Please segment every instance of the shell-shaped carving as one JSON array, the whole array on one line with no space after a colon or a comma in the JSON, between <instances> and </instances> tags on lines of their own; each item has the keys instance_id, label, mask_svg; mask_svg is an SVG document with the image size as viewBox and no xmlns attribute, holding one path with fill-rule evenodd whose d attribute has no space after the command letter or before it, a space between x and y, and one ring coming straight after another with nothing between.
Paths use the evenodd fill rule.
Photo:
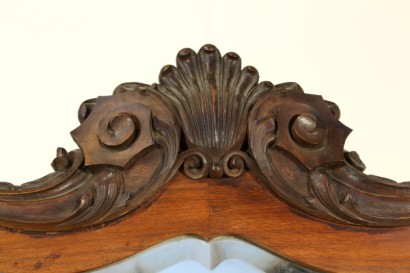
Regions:
<instances>
[{"instance_id":1,"label":"shell-shaped carving","mask_svg":"<svg viewBox=\"0 0 410 273\"><path fill-rule=\"evenodd\" d=\"M186 48L181 50L177 56L177 66L166 65L161 71L159 77L160 84L155 87L173 106L178 114L188 148L205 148L212 157L220 157L224 152L239 149L242 145L246 132L246 119L249 110L259 96L273 88L273 84L269 82L262 82L258 84L259 76L258 72L253 66L247 66L241 70L241 59L236 53L230 52L222 57L218 49L214 45L204 45L196 54L192 49Z\"/></svg>"}]
</instances>

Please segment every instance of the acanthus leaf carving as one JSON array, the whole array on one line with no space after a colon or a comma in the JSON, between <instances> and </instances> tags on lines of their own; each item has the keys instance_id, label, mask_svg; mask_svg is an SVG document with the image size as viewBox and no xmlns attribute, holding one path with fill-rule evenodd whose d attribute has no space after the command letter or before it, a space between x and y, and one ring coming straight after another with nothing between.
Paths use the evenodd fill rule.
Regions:
<instances>
[{"instance_id":1,"label":"acanthus leaf carving","mask_svg":"<svg viewBox=\"0 0 410 273\"><path fill-rule=\"evenodd\" d=\"M260 99L253 109L249 117L249 144L252 155L259 167L264 181L268 187L286 202L304 212L335 222L355 225L372 226L401 226L410 224L410 183L397 183L381 178L376 182L373 176L362 174L365 167L363 163L355 152L346 152L343 148L345 140L351 130L339 121L340 111L336 104L324 100L319 96L305 94L298 84L290 83L275 86L276 90L270 92Z\"/></svg>"},{"instance_id":2,"label":"acanthus leaf carving","mask_svg":"<svg viewBox=\"0 0 410 273\"><path fill-rule=\"evenodd\" d=\"M160 71L159 84L123 83L116 88L113 95L87 100L79 107L78 116L81 125L71 133L80 149L68 153L60 147L52 164L55 172L35 181L18 186L0 182L0 225L9 228L41 232L68 231L104 224L126 214L147 203L161 192L179 169L192 179L230 177L237 177L249 170L277 196L291 206L306 213L330 221L345 224L378 227L390 227L410 225L410 183L396 183L387 179L364 174L364 165L356 153L344 151L344 143L351 130L339 121L340 111L337 105L316 95L305 94L297 83L285 83L274 86L271 82L259 82L259 72L252 66L241 67L241 59L236 53L230 52L222 56L216 47L208 44L202 47L198 53L186 48L178 53L176 67L167 65Z\"/></svg>"},{"instance_id":3,"label":"acanthus leaf carving","mask_svg":"<svg viewBox=\"0 0 410 273\"><path fill-rule=\"evenodd\" d=\"M71 134L81 149L68 153L62 148L57 149L57 156L51 164L56 172L35 181L18 186L7 183L0 183L0 225L9 228L41 232L67 231L96 226L113 220L135 209L159 194L176 171L173 167L178 153L180 136L180 130L174 115L164 101L153 92L141 92L142 84L124 84L116 88L113 96L88 100L81 105L79 111L79 119L82 124Z\"/></svg>"}]
</instances>

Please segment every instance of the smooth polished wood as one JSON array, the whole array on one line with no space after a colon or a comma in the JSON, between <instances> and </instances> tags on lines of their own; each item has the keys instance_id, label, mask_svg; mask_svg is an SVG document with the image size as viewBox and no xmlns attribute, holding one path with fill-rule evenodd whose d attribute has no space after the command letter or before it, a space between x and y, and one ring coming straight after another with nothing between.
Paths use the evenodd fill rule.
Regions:
<instances>
[{"instance_id":1,"label":"smooth polished wood","mask_svg":"<svg viewBox=\"0 0 410 273\"><path fill-rule=\"evenodd\" d=\"M52 235L37 235L12 232L4 230L0 230L0 272L19 272L23 273L32 272L81 272L109 264L144 250L151 246L173 237L186 234L196 234L205 238L209 238L209 227L208 184L184 179L181 175L170 184L160 197L147 207L134 212L128 216L103 228L84 230L75 232L59 233Z\"/></svg>"},{"instance_id":2,"label":"smooth polished wood","mask_svg":"<svg viewBox=\"0 0 410 273\"><path fill-rule=\"evenodd\" d=\"M248 172L240 177L230 178L189 180L179 172L163 193L147 207L134 212L114 223L99 229L49 235L33 235L0 230L0 272L79 272L107 265L144 250L167 239L186 234L196 235L207 240L223 235L235 235L288 259L314 269L331 272L407 272L410 268L410 227L385 228L357 227L327 222L300 212L282 202L273 195Z\"/></svg>"},{"instance_id":3,"label":"smooth polished wood","mask_svg":"<svg viewBox=\"0 0 410 273\"><path fill-rule=\"evenodd\" d=\"M410 268L410 227L383 228L356 227L340 224L336 224L316 218L300 212L287 205L266 191L249 173L237 179L224 179L217 181L210 181L211 232L210 236L214 237L224 234L229 230L231 234L236 235L265 248L290 260L321 271L340 272L408 272Z\"/></svg>"}]
</instances>

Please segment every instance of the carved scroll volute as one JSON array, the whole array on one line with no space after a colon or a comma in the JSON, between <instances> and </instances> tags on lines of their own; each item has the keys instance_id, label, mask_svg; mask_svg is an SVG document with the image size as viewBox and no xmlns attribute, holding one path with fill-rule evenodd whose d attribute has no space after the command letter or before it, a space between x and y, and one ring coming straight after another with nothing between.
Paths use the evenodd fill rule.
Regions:
<instances>
[{"instance_id":1,"label":"carved scroll volute","mask_svg":"<svg viewBox=\"0 0 410 273\"><path fill-rule=\"evenodd\" d=\"M300 86L294 83L276 85L276 90L267 94L257 102L249 117L249 145L253 156L260 169L261 176L272 191L278 195L286 202L302 211L333 221L356 225L375 226L397 226L410 224L410 190L409 183L398 184L384 179L363 174L364 166L357 156L353 158L343 150L345 140L351 130L339 121L340 112L337 106L333 103L325 101L320 96L304 94Z\"/></svg>"},{"instance_id":2,"label":"carved scroll volute","mask_svg":"<svg viewBox=\"0 0 410 273\"><path fill-rule=\"evenodd\" d=\"M85 166L92 170L107 165L116 167L121 171L123 183L123 195L128 196L128 200L119 202L118 207L111 215L107 215L105 220L114 219L138 207L161 191L177 169L174 166L179 149L180 131L175 117L167 103L146 84L134 83L124 83L116 88L113 96L105 97L100 97L96 100L86 101L79 109L79 119L82 124L72 132L73 138L83 150L85 159Z\"/></svg>"},{"instance_id":3,"label":"carved scroll volute","mask_svg":"<svg viewBox=\"0 0 410 273\"><path fill-rule=\"evenodd\" d=\"M85 156L85 166L92 165L105 164L117 166L125 168L132 159L141 152L154 144L152 127L152 116L151 109L139 103L136 97L136 93L130 92L113 96L98 98L90 116L83 122L81 126L71 132L72 137L82 150Z\"/></svg>"},{"instance_id":4,"label":"carved scroll volute","mask_svg":"<svg viewBox=\"0 0 410 273\"><path fill-rule=\"evenodd\" d=\"M176 120L168 105L146 85L135 83L121 84L111 96L86 101L80 106L79 119L82 124L71 133L73 137L83 151L78 150L68 153L63 149L58 149L57 157L52 164L56 172L38 180L18 186L0 182L0 225L10 228L42 232L73 230L105 223L133 210L157 195L177 170L173 167L178 153L180 134Z\"/></svg>"},{"instance_id":5,"label":"carved scroll volute","mask_svg":"<svg viewBox=\"0 0 410 273\"><path fill-rule=\"evenodd\" d=\"M344 164L344 144L347 137L351 130L339 121L330 110L327 104L320 96L316 95L304 94L300 86L295 83L276 85L277 90L262 100L266 102L254 107L258 109L258 115L266 117L271 117L275 120L276 133L277 137L275 145L296 157L307 169L312 170L320 166L332 166Z\"/></svg>"},{"instance_id":6,"label":"carved scroll volute","mask_svg":"<svg viewBox=\"0 0 410 273\"><path fill-rule=\"evenodd\" d=\"M185 140L188 150L179 157L184 161L184 170L187 175L194 179L206 176L219 177L224 175L232 177L238 176L243 172L246 162L250 161L246 153L240 152L246 133L246 119L249 111L257 98L273 88L273 84L269 82L262 82L258 84L259 76L258 72L253 66L241 67L241 59L237 53L229 52L222 57L219 51L215 46L208 44L200 49L198 53L188 48L182 49L177 56L177 67L168 65L163 68L159 76L159 85L155 86L158 93L169 101L178 117L184 133Z\"/></svg>"}]
</instances>

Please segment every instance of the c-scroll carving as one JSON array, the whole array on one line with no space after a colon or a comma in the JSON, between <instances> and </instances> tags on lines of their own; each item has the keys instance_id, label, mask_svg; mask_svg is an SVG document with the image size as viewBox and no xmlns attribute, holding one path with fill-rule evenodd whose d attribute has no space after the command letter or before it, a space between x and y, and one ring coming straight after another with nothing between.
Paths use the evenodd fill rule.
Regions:
<instances>
[{"instance_id":1,"label":"c-scroll carving","mask_svg":"<svg viewBox=\"0 0 410 273\"><path fill-rule=\"evenodd\" d=\"M123 84L116 89L113 96L99 98L87 101L80 106L79 119L82 124L71 133L81 149L68 153L59 147L56 158L52 164L56 172L38 180L18 186L7 183L0 183L0 225L11 228L34 231L67 231L102 224L119 217L147 202L162 190L175 171L172 167L178 154L180 134L174 115L165 102L153 92L147 91L148 86L141 84Z\"/></svg>"},{"instance_id":2,"label":"c-scroll carving","mask_svg":"<svg viewBox=\"0 0 410 273\"><path fill-rule=\"evenodd\" d=\"M257 163L268 187L287 203L307 213L332 221L355 225L374 226L400 226L410 224L410 182L398 184L390 180L363 174L364 165L355 153L344 152L343 148L345 140L351 130L338 121L340 114L338 107L333 103L323 100L320 96L305 94L298 84L293 83L277 85L276 89L267 94L258 101L249 117L249 144L253 157Z\"/></svg>"}]
</instances>

